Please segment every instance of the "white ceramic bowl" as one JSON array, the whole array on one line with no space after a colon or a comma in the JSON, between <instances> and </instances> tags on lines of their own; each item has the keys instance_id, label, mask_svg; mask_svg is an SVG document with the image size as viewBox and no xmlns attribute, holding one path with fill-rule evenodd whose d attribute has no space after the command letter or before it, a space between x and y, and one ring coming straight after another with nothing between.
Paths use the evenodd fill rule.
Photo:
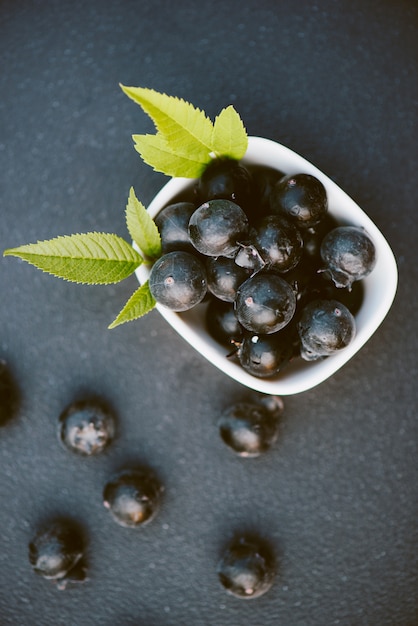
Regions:
<instances>
[{"instance_id":1,"label":"white ceramic bowl","mask_svg":"<svg viewBox=\"0 0 418 626\"><path fill-rule=\"evenodd\" d=\"M206 330L204 319L204 303L184 313L177 313L157 304L158 311L178 333L209 361L227 375L244 385L262 393L278 395L288 395L300 393L314 387L331 376L355 355L381 324L392 304L397 289L397 268L394 256L386 240L376 226L357 204L329 178L308 161L291 150L273 141L258 137L250 137L247 152L243 162L268 165L287 174L306 173L316 176L325 186L328 196L329 211L339 222L364 227L371 237L376 247L377 261L372 273L363 280L364 296L361 307L355 317L357 332L351 344L336 354L319 361L305 362L301 359L297 359L276 376L271 378L258 378L248 374L236 361L226 358L226 349L212 338ZM155 197L147 209L153 218L165 206L169 204L192 185L190 179L172 178ZM139 282L143 283L149 277L149 267L142 265L136 272Z\"/></svg>"}]
</instances>

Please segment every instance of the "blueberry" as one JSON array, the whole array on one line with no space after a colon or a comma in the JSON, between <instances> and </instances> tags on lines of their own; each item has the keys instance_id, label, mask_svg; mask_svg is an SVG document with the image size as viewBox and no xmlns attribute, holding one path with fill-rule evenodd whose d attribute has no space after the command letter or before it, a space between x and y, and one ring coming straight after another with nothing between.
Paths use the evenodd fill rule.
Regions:
<instances>
[{"instance_id":1,"label":"blueberry","mask_svg":"<svg viewBox=\"0 0 418 626\"><path fill-rule=\"evenodd\" d=\"M206 294L207 290L206 272L203 263L193 254L183 251L172 251L160 257L154 264L150 272L149 285L151 293L157 302L170 309L177 312L186 311L202 301Z\"/></svg>"},{"instance_id":2,"label":"blueberry","mask_svg":"<svg viewBox=\"0 0 418 626\"><path fill-rule=\"evenodd\" d=\"M232 540L226 547L217 567L217 571L220 582L227 592L241 599L250 599L259 597L268 591L272 586L275 575L275 560L271 549L262 541L255 537L241 536Z\"/></svg>"},{"instance_id":3,"label":"blueberry","mask_svg":"<svg viewBox=\"0 0 418 626\"><path fill-rule=\"evenodd\" d=\"M255 221L263 216L271 213L271 197L272 191L277 182L284 176L284 173L280 171L265 165L255 164L250 164L246 166L252 176L253 186L253 206L254 208L252 216Z\"/></svg>"},{"instance_id":4,"label":"blueberry","mask_svg":"<svg viewBox=\"0 0 418 626\"><path fill-rule=\"evenodd\" d=\"M235 314L233 305L234 304L214 298L210 300L206 310L205 318L207 330L211 336L223 345L231 347L241 342L243 334L243 328L238 321Z\"/></svg>"},{"instance_id":5,"label":"blueberry","mask_svg":"<svg viewBox=\"0 0 418 626\"><path fill-rule=\"evenodd\" d=\"M290 285L281 277L271 272L259 272L242 283L238 290L237 297L234 304L237 318L244 328L255 333L267 334L276 332L288 324L294 315L296 306L296 297Z\"/></svg>"},{"instance_id":6,"label":"blueberry","mask_svg":"<svg viewBox=\"0 0 418 626\"><path fill-rule=\"evenodd\" d=\"M301 228L308 228L316 225L326 216L328 209L328 202L325 188L321 181L314 176L303 173L284 176L275 186L272 192L271 200L274 213L283 214L293 221Z\"/></svg>"},{"instance_id":7,"label":"blueberry","mask_svg":"<svg viewBox=\"0 0 418 626\"><path fill-rule=\"evenodd\" d=\"M193 203L181 201L164 207L156 216L154 221L159 231L161 238L162 254L175 250L183 250L191 252L194 250L189 238L188 229L188 225L190 218L196 207Z\"/></svg>"},{"instance_id":8,"label":"blueberry","mask_svg":"<svg viewBox=\"0 0 418 626\"><path fill-rule=\"evenodd\" d=\"M198 196L202 202L215 199L225 199L230 200L239 205L245 207L249 202L251 198L252 184L252 177L246 166L235 160L222 158L212 160L204 171L197 183L197 192Z\"/></svg>"},{"instance_id":9,"label":"blueberry","mask_svg":"<svg viewBox=\"0 0 418 626\"><path fill-rule=\"evenodd\" d=\"M375 247L370 237L363 228L352 226L340 226L330 231L324 238L322 242L320 251L322 259L325 264L325 271L329 272L336 286L340 288L346 287L350 289L353 283L366 277L374 268L376 261L376 252Z\"/></svg>"},{"instance_id":10,"label":"blueberry","mask_svg":"<svg viewBox=\"0 0 418 626\"><path fill-rule=\"evenodd\" d=\"M97 401L84 400L75 402L68 406L61 414L59 418L59 437L61 442L70 450L84 456L92 456L101 453L111 442L115 435L115 420L114 416L109 409Z\"/></svg>"},{"instance_id":11,"label":"blueberry","mask_svg":"<svg viewBox=\"0 0 418 626\"><path fill-rule=\"evenodd\" d=\"M295 355L295 332L292 325L276 333L266 335L251 333L245 333L238 350L238 355L239 361L243 369L252 375L261 378L268 378L276 375L286 367L290 361Z\"/></svg>"},{"instance_id":12,"label":"blueberry","mask_svg":"<svg viewBox=\"0 0 418 626\"><path fill-rule=\"evenodd\" d=\"M282 275L282 276L289 284L295 293L298 306L301 300L305 298L311 287L312 282L317 280L317 267L308 254L304 251L300 260L296 267Z\"/></svg>"},{"instance_id":13,"label":"blueberry","mask_svg":"<svg viewBox=\"0 0 418 626\"><path fill-rule=\"evenodd\" d=\"M265 262L254 244L249 241L244 241L246 242L241 242L237 253L234 260L236 264L245 269L250 270L254 273L258 272L265 267Z\"/></svg>"},{"instance_id":14,"label":"blueberry","mask_svg":"<svg viewBox=\"0 0 418 626\"><path fill-rule=\"evenodd\" d=\"M0 360L0 426L4 425L14 418L18 410L20 403L20 391L12 371L8 364L4 361Z\"/></svg>"},{"instance_id":15,"label":"blueberry","mask_svg":"<svg viewBox=\"0 0 418 626\"><path fill-rule=\"evenodd\" d=\"M276 440L278 435L278 424L279 424L277 412L268 410L267 406L260 403L252 402L240 402L229 407L224 411L219 420L218 424L221 438L234 452L243 457L256 457L268 450Z\"/></svg>"},{"instance_id":16,"label":"blueberry","mask_svg":"<svg viewBox=\"0 0 418 626\"><path fill-rule=\"evenodd\" d=\"M282 397L276 395L266 394L260 394L257 399L257 403L263 407L267 411L277 419L283 412L284 408L284 403Z\"/></svg>"},{"instance_id":17,"label":"blueberry","mask_svg":"<svg viewBox=\"0 0 418 626\"><path fill-rule=\"evenodd\" d=\"M65 588L65 584L68 580L81 581L85 579L85 566L83 557L85 550L84 539L80 530L72 521L64 519L58 519L50 521L41 527L29 544L29 560L34 572L44 578L59 581L60 588Z\"/></svg>"},{"instance_id":18,"label":"blueberry","mask_svg":"<svg viewBox=\"0 0 418 626\"><path fill-rule=\"evenodd\" d=\"M303 240L303 244L304 254L311 259L312 262L319 267L321 262L320 249L322 241L326 234L339 225L337 221L330 213L327 213L319 223L312 227L301 229L300 230Z\"/></svg>"},{"instance_id":19,"label":"blueberry","mask_svg":"<svg viewBox=\"0 0 418 626\"><path fill-rule=\"evenodd\" d=\"M249 276L249 271L237 265L233 259L225 257L207 257L206 265L207 281L208 290L216 297L227 302L232 302L235 300L238 288Z\"/></svg>"},{"instance_id":20,"label":"blueberry","mask_svg":"<svg viewBox=\"0 0 418 626\"><path fill-rule=\"evenodd\" d=\"M297 227L287 219L277 215L269 215L262 219L252 236L251 240L264 262L266 269L270 269L281 273L286 272L294 268L299 262L302 256L303 244L303 239Z\"/></svg>"},{"instance_id":21,"label":"blueberry","mask_svg":"<svg viewBox=\"0 0 418 626\"><path fill-rule=\"evenodd\" d=\"M202 204L192 215L189 222L189 236L194 247L202 254L216 257L221 256L234 257L239 248L239 242L246 239L248 231L248 219L240 206L229 200L210 200Z\"/></svg>"},{"instance_id":22,"label":"blueberry","mask_svg":"<svg viewBox=\"0 0 418 626\"><path fill-rule=\"evenodd\" d=\"M303 359L309 361L333 354L349 345L353 339L356 331L355 320L350 311L342 304L335 300L314 300L305 306L302 311L297 326L301 347L301 355Z\"/></svg>"},{"instance_id":23,"label":"blueberry","mask_svg":"<svg viewBox=\"0 0 418 626\"><path fill-rule=\"evenodd\" d=\"M106 484L103 493L103 504L110 512L114 520L120 525L128 528L141 527L150 522L155 516L159 509L162 491L162 487L152 471L148 468L141 468L137 469L124 469L113 476Z\"/></svg>"},{"instance_id":24,"label":"blueberry","mask_svg":"<svg viewBox=\"0 0 418 626\"><path fill-rule=\"evenodd\" d=\"M350 290L345 288L338 288L332 280L330 276L327 272L315 274L307 285L303 293L303 305L313 300L323 299L328 300L335 300L345 305L353 315L356 315L360 309L363 302L364 294L364 287L362 281L355 281Z\"/></svg>"}]
</instances>

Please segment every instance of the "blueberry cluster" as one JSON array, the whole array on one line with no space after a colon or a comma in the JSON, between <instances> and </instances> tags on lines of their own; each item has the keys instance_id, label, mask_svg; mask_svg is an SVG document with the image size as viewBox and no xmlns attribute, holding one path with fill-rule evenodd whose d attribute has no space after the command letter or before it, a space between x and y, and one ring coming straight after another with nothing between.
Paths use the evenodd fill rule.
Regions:
<instances>
[{"instance_id":1,"label":"blueberry cluster","mask_svg":"<svg viewBox=\"0 0 418 626\"><path fill-rule=\"evenodd\" d=\"M177 312L187 311L202 302L207 302L206 315L207 331L218 341L229 348L228 357L236 359L247 372L258 377L270 377L279 373L289 362L298 357L310 361L326 357L347 346L356 334L355 315L362 302L362 280L373 270L376 259L375 246L364 229L353 225L339 225L329 213L327 193L322 181L307 173L288 175L264 166L245 165L241 162L223 158L212 160L196 183L193 198L181 198L161 210L155 219L162 241L162 255L152 268L149 281L151 292L157 302Z\"/></svg>"}]
</instances>

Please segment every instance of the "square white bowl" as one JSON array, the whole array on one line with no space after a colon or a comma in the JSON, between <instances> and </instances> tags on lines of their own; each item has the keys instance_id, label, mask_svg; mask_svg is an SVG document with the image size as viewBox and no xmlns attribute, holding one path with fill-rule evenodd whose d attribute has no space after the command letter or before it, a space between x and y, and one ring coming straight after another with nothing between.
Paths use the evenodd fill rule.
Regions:
<instances>
[{"instance_id":1,"label":"square white bowl","mask_svg":"<svg viewBox=\"0 0 418 626\"><path fill-rule=\"evenodd\" d=\"M371 237L375 245L377 260L373 271L363 280L364 292L362 304L356 316L356 335L350 345L334 355L318 361L306 362L298 357L277 375L271 378L258 378L248 374L237 362L226 357L226 349L209 335L205 326L205 303L200 304L187 312L176 313L158 304L156 308L165 319L190 345L224 373L244 385L262 393L276 395L292 395L311 389L331 376L356 354L378 328L389 311L396 293L398 276L395 258L387 242L377 227L358 205L337 185L312 164L288 148L271 140L258 137L249 137L248 150L242 162L267 165L288 174L306 173L316 176L324 185L327 191L329 211L339 222L363 227ZM152 218L165 206L178 200L179 195L190 189L191 179L173 178L158 193L147 209ZM148 279L150 268L144 264L136 270L137 279L142 284Z\"/></svg>"}]
</instances>

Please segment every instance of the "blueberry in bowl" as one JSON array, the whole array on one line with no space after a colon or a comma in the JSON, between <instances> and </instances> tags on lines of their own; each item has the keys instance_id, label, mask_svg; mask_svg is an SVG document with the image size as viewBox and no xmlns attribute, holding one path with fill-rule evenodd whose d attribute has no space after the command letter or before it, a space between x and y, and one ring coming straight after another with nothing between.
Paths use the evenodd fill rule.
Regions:
<instances>
[{"instance_id":1,"label":"blueberry in bowl","mask_svg":"<svg viewBox=\"0 0 418 626\"><path fill-rule=\"evenodd\" d=\"M348 308L336 300L313 300L302 309L298 325L298 330L301 346L301 355L306 361L316 360L322 357L329 356L346 347L351 343L355 333L355 320Z\"/></svg>"},{"instance_id":2,"label":"blueberry in bowl","mask_svg":"<svg viewBox=\"0 0 418 626\"><path fill-rule=\"evenodd\" d=\"M222 372L250 388L267 394L286 395L302 392L323 382L355 355L376 330L390 309L397 288L397 267L391 248L375 224L347 194L313 164L283 145L260 137L248 137L243 122L232 105L222 109L213 122L204 112L185 101L146 88L121 86L123 91L151 117L157 131L155 135L133 135L135 147L146 164L171 178L146 209L131 188L126 209L126 221L130 242L114 234L93 232L60 237L5 250L4 256L16 256L57 277L85 284L112 284L136 273L140 285L108 328L138 319L155 307L178 333ZM325 301L337 312L347 306L353 318L349 341L334 341L332 349L306 347L307 337L316 334L318 326L309 330L303 310L312 300ZM212 324L209 318L214 298L231 303L238 325L232 332L227 351L221 327L224 322L231 328L230 308ZM253 350L243 350L247 333L252 333ZM274 367L256 367L270 362L273 352L276 360ZM243 367L243 354L249 356ZM352 290L357 297L346 297Z\"/></svg>"},{"instance_id":3,"label":"blueberry in bowl","mask_svg":"<svg viewBox=\"0 0 418 626\"><path fill-rule=\"evenodd\" d=\"M189 252L181 250L174 250L161 256L152 267L149 278L149 285L152 296L163 306L175 312L181 312L194 307L204 299L207 291L207 282L205 269L201 260Z\"/></svg>"},{"instance_id":4,"label":"blueberry in bowl","mask_svg":"<svg viewBox=\"0 0 418 626\"><path fill-rule=\"evenodd\" d=\"M318 385L331 376L356 354L378 328L390 309L397 287L397 272L396 261L388 243L375 224L353 200L327 176L305 159L288 148L271 140L259 137L249 137L247 149L241 163L251 171L266 167L268 172L277 171L277 177L269 187L269 193L276 193L276 200L271 200L267 210L265 197L258 221L253 219L254 210L246 213L252 226L238 238L240 245L238 253L251 276L270 271L282 281L287 281L294 293L288 295L290 311L296 302L297 311L290 326L284 334L291 340L277 348L277 338L273 332L276 367L270 375L257 375L253 359L245 370L238 355L248 353L248 347L261 349L262 344L248 338L248 333L260 337L272 351L272 341L266 341L265 329L244 328L245 316L238 320L240 325L232 324L230 308L220 305L214 306L206 296L197 306L179 314L156 302L156 308L171 326L209 361L227 375L244 385L259 392L275 395L289 395L302 392ZM353 308L354 326L350 333L350 342L341 349L330 352L322 351L315 360L302 348L295 359L293 342L302 307L314 299L336 300L343 307L350 303L350 287L356 295L361 293ZM279 272L272 269L268 254L261 246L252 246L250 239L252 227L267 239L263 231L278 219L281 224L296 224L303 241L302 246L298 235L292 240L296 252L288 245L290 266ZM176 198L193 197L194 180L174 176L160 191L148 207L148 212L153 218ZM310 209L302 205L303 193L299 192L298 201L301 206L293 211L278 196L293 179L312 182L313 177L317 182L315 200ZM223 309L235 336L226 350L225 333L219 331L219 321L216 327L222 342L208 330L207 311L209 307L215 311ZM312 295L307 294L303 273L305 265L312 276ZM141 284L149 278L149 267L143 265L135 271ZM363 248L360 261L352 261L351 253L354 247L362 244ZM266 315L265 320L273 326L278 321ZM293 265L292 256L300 257L297 265ZM243 337L247 337L244 349L240 348ZM343 274L346 278L343 287L339 287ZM265 353L259 353L255 359L262 359ZM226 357L232 352L236 358ZM299 270L301 276L295 279ZM295 174L307 174L302 177Z\"/></svg>"}]
</instances>

